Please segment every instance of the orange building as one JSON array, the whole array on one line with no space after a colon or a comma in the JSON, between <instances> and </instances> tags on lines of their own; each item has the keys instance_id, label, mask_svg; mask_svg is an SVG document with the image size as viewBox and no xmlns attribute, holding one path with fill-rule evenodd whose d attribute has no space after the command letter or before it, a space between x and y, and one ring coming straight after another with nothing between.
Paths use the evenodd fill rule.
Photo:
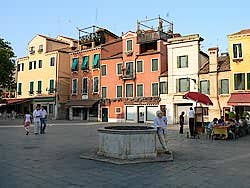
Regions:
<instances>
[{"instance_id":1,"label":"orange building","mask_svg":"<svg viewBox=\"0 0 250 188\"><path fill-rule=\"evenodd\" d=\"M102 45L111 41L119 37L105 29L94 26L87 28L79 30L79 46L77 50L70 54L71 62L71 92L70 100L67 104L69 111L69 119L72 120L78 119L81 120L98 121L98 107L100 96L100 58L102 51Z\"/></svg>"},{"instance_id":2,"label":"orange building","mask_svg":"<svg viewBox=\"0 0 250 188\"><path fill-rule=\"evenodd\" d=\"M138 22L137 33L130 31L122 35L121 39L109 44L103 45L103 52L101 56L101 103L100 101L102 121L116 122L123 121L141 122L152 121L156 111L160 109L159 104L160 99L159 94L166 91L167 83L159 83L159 77L160 75L167 72L167 49L165 41L173 36L172 29L172 24L160 18L156 18L159 22L157 30L151 29L144 30L140 27L145 26L144 22ZM171 26L169 31L164 31L163 25L166 22Z\"/></svg>"}]
</instances>

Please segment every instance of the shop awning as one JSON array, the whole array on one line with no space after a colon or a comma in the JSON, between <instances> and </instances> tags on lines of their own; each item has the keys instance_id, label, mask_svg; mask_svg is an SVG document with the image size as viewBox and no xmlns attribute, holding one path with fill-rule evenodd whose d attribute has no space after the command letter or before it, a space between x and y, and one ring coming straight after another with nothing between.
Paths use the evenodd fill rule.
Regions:
<instances>
[{"instance_id":1,"label":"shop awning","mask_svg":"<svg viewBox=\"0 0 250 188\"><path fill-rule=\"evenodd\" d=\"M66 104L66 107L71 107L69 106L75 107L73 106L78 107L82 107L89 108L96 104L96 103L100 101L98 100L73 100L71 101Z\"/></svg>"},{"instance_id":2,"label":"shop awning","mask_svg":"<svg viewBox=\"0 0 250 188\"><path fill-rule=\"evenodd\" d=\"M231 96L228 101L228 105L235 106L250 106L250 93L232 93Z\"/></svg>"},{"instance_id":3,"label":"shop awning","mask_svg":"<svg viewBox=\"0 0 250 188\"><path fill-rule=\"evenodd\" d=\"M7 101L6 105L12 105L24 103L30 101L30 99L6 99Z\"/></svg>"},{"instance_id":4,"label":"shop awning","mask_svg":"<svg viewBox=\"0 0 250 188\"><path fill-rule=\"evenodd\" d=\"M77 58L73 58L72 65L72 71L77 71L78 69L78 63L79 59Z\"/></svg>"}]
</instances>

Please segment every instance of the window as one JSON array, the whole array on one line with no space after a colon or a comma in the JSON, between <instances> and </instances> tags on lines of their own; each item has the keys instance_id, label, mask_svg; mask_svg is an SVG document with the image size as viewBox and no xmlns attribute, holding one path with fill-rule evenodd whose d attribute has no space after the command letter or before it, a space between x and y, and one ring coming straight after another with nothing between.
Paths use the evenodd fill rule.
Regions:
<instances>
[{"instance_id":1,"label":"window","mask_svg":"<svg viewBox=\"0 0 250 188\"><path fill-rule=\"evenodd\" d=\"M127 40L126 43L126 51L128 52L133 50L132 47L132 40Z\"/></svg>"},{"instance_id":2,"label":"window","mask_svg":"<svg viewBox=\"0 0 250 188\"><path fill-rule=\"evenodd\" d=\"M94 81L93 88L93 92L96 93L99 91L99 78L98 77L94 77L93 83Z\"/></svg>"},{"instance_id":3,"label":"window","mask_svg":"<svg viewBox=\"0 0 250 188\"><path fill-rule=\"evenodd\" d=\"M143 84L138 84L137 87L137 91L136 89L137 95L137 97L143 97L143 92L144 94L143 88Z\"/></svg>"},{"instance_id":4,"label":"window","mask_svg":"<svg viewBox=\"0 0 250 188\"><path fill-rule=\"evenodd\" d=\"M96 68L100 68L100 54L95 54L93 60L93 68L95 69Z\"/></svg>"},{"instance_id":5,"label":"window","mask_svg":"<svg viewBox=\"0 0 250 188\"><path fill-rule=\"evenodd\" d=\"M127 76L131 76L132 78L133 74L133 62L127 62L126 65L126 74Z\"/></svg>"},{"instance_id":6,"label":"window","mask_svg":"<svg viewBox=\"0 0 250 188\"><path fill-rule=\"evenodd\" d=\"M126 84L126 97L133 97L133 84Z\"/></svg>"},{"instance_id":7,"label":"window","mask_svg":"<svg viewBox=\"0 0 250 188\"><path fill-rule=\"evenodd\" d=\"M78 71L78 67L79 59L77 58L73 58L72 61L72 65L71 70L74 71Z\"/></svg>"},{"instance_id":8,"label":"window","mask_svg":"<svg viewBox=\"0 0 250 188\"><path fill-rule=\"evenodd\" d=\"M121 114L122 112L122 111L121 107L115 107L115 114Z\"/></svg>"},{"instance_id":9,"label":"window","mask_svg":"<svg viewBox=\"0 0 250 188\"><path fill-rule=\"evenodd\" d=\"M17 67L17 71L20 71L21 64L18 64Z\"/></svg>"},{"instance_id":10,"label":"window","mask_svg":"<svg viewBox=\"0 0 250 188\"><path fill-rule=\"evenodd\" d=\"M35 52L35 48L36 47L32 46L30 48L30 54L36 53Z\"/></svg>"},{"instance_id":11,"label":"window","mask_svg":"<svg viewBox=\"0 0 250 188\"><path fill-rule=\"evenodd\" d=\"M219 94L229 94L229 80L227 79L223 79L219 81Z\"/></svg>"},{"instance_id":12,"label":"window","mask_svg":"<svg viewBox=\"0 0 250 188\"><path fill-rule=\"evenodd\" d=\"M89 56L84 56L82 59L82 65L81 69L84 70L88 70L89 68Z\"/></svg>"},{"instance_id":13,"label":"window","mask_svg":"<svg viewBox=\"0 0 250 188\"><path fill-rule=\"evenodd\" d=\"M39 60L38 64L38 68L42 68L42 60Z\"/></svg>"},{"instance_id":14,"label":"window","mask_svg":"<svg viewBox=\"0 0 250 188\"><path fill-rule=\"evenodd\" d=\"M117 74L120 75L122 74L122 64L120 63L118 64L117 65Z\"/></svg>"},{"instance_id":15,"label":"window","mask_svg":"<svg viewBox=\"0 0 250 188\"><path fill-rule=\"evenodd\" d=\"M102 87L102 98L107 98L107 87Z\"/></svg>"},{"instance_id":16,"label":"window","mask_svg":"<svg viewBox=\"0 0 250 188\"><path fill-rule=\"evenodd\" d=\"M190 90L190 79L186 78L180 78L182 79L177 79L176 84L176 91L179 92L186 92Z\"/></svg>"},{"instance_id":17,"label":"window","mask_svg":"<svg viewBox=\"0 0 250 188\"><path fill-rule=\"evenodd\" d=\"M250 90L250 73L247 73L247 90Z\"/></svg>"},{"instance_id":18,"label":"window","mask_svg":"<svg viewBox=\"0 0 250 188\"><path fill-rule=\"evenodd\" d=\"M18 90L17 94L20 95L22 95L22 83L18 83Z\"/></svg>"},{"instance_id":19,"label":"window","mask_svg":"<svg viewBox=\"0 0 250 188\"><path fill-rule=\"evenodd\" d=\"M41 94L42 90L42 81L38 81L38 85L37 92L39 94Z\"/></svg>"},{"instance_id":20,"label":"window","mask_svg":"<svg viewBox=\"0 0 250 188\"><path fill-rule=\"evenodd\" d=\"M158 96L158 83L152 83L152 96Z\"/></svg>"},{"instance_id":21,"label":"window","mask_svg":"<svg viewBox=\"0 0 250 188\"><path fill-rule=\"evenodd\" d=\"M38 52L42 52L43 50L43 45L39 45L39 47Z\"/></svg>"},{"instance_id":22,"label":"window","mask_svg":"<svg viewBox=\"0 0 250 188\"><path fill-rule=\"evenodd\" d=\"M116 96L117 98L121 98L122 96L122 86L116 86Z\"/></svg>"},{"instance_id":23,"label":"window","mask_svg":"<svg viewBox=\"0 0 250 188\"><path fill-rule=\"evenodd\" d=\"M234 89L237 90L245 90L245 74L243 73L237 73L239 74L234 74Z\"/></svg>"},{"instance_id":24,"label":"window","mask_svg":"<svg viewBox=\"0 0 250 188\"><path fill-rule=\"evenodd\" d=\"M29 65L29 70L33 69L32 68L32 62L30 60Z\"/></svg>"},{"instance_id":25,"label":"window","mask_svg":"<svg viewBox=\"0 0 250 188\"><path fill-rule=\"evenodd\" d=\"M242 46L239 42L239 44L233 44L233 58L236 59L242 58Z\"/></svg>"},{"instance_id":26,"label":"window","mask_svg":"<svg viewBox=\"0 0 250 188\"><path fill-rule=\"evenodd\" d=\"M24 63L20 64L22 65L22 69L20 70L24 71Z\"/></svg>"},{"instance_id":27,"label":"window","mask_svg":"<svg viewBox=\"0 0 250 188\"><path fill-rule=\"evenodd\" d=\"M73 79L72 82L72 94L76 95L77 93L78 80L77 79Z\"/></svg>"},{"instance_id":28,"label":"window","mask_svg":"<svg viewBox=\"0 0 250 188\"><path fill-rule=\"evenodd\" d=\"M177 59L177 68L183 68L188 67L188 56L186 55L184 56L178 56Z\"/></svg>"},{"instance_id":29,"label":"window","mask_svg":"<svg viewBox=\"0 0 250 188\"><path fill-rule=\"evenodd\" d=\"M209 80L203 80L201 81L200 82L200 92L204 94L210 94L210 84Z\"/></svg>"},{"instance_id":30,"label":"window","mask_svg":"<svg viewBox=\"0 0 250 188\"><path fill-rule=\"evenodd\" d=\"M50 60L50 66L55 66L55 57L51 57Z\"/></svg>"},{"instance_id":31,"label":"window","mask_svg":"<svg viewBox=\"0 0 250 188\"><path fill-rule=\"evenodd\" d=\"M106 76L107 74L107 65L102 65L101 68L101 74L102 76Z\"/></svg>"},{"instance_id":32,"label":"window","mask_svg":"<svg viewBox=\"0 0 250 188\"><path fill-rule=\"evenodd\" d=\"M29 94L33 94L34 92L34 82L32 81L31 80L30 85Z\"/></svg>"},{"instance_id":33,"label":"window","mask_svg":"<svg viewBox=\"0 0 250 188\"><path fill-rule=\"evenodd\" d=\"M54 80L52 78L50 81L49 89L49 93L54 93L55 88L54 87Z\"/></svg>"},{"instance_id":34,"label":"window","mask_svg":"<svg viewBox=\"0 0 250 188\"><path fill-rule=\"evenodd\" d=\"M167 94L168 92L168 86L167 82L160 82L160 88L159 86L160 94Z\"/></svg>"},{"instance_id":35,"label":"window","mask_svg":"<svg viewBox=\"0 0 250 188\"><path fill-rule=\"evenodd\" d=\"M88 78L83 78L82 83L82 94L87 94L88 92Z\"/></svg>"},{"instance_id":36,"label":"window","mask_svg":"<svg viewBox=\"0 0 250 188\"><path fill-rule=\"evenodd\" d=\"M137 61L137 71L138 73L143 72L143 61Z\"/></svg>"},{"instance_id":37,"label":"window","mask_svg":"<svg viewBox=\"0 0 250 188\"><path fill-rule=\"evenodd\" d=\"M36 61L33 61L33 69L36 69Z\"/></svg>"},{"instance_id":38,"label":"window","mask_svg":"<svg viewBox=\"0 0 250 188\"><path fill-rule=\"evenodd\" d=\"M158 71L158 59L152 59L152 65L151 70L154 71Z\"/></svg>"}]
</instances>

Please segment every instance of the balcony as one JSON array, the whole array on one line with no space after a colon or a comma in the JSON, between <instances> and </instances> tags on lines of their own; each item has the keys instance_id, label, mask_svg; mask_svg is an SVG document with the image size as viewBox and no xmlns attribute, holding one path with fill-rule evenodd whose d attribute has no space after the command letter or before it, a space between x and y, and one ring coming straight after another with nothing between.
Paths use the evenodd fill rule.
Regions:
<instances>
[{"instance_id":1,"label":"balcony","mask_svg":"<svg viewBox=\"0 0 250 188\"><path fill-rule=\"evenodd\" d=\"M170 38L172 37L172 36L166 33L161 31L157 31L151 30L143 31L139 30L137 33L137 43L140 44L152 42L159 40L163 40L165 41Z\"/></svg>"},{"instance_id":2,"label":"balcony","mask_svg":"<svg viewBox=\"0 0 250 188\"><path fill-rule=\"evenodd\" d=\"M120 77L121 79L126 80L131 80L132 79L133 80L135 78L133 73L131 74L122 74Z\"/></svg>"}]
</instances>

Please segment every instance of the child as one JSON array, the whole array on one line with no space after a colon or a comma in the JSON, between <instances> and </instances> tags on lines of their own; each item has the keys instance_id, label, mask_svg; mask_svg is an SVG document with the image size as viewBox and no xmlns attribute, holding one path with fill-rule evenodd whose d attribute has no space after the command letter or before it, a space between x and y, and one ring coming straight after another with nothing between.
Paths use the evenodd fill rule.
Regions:
<instances>
[{"instance_id":1,"label":"child","mask_svg":"<svg viewBox=\"0 0 250 188\"><path fill-rule=\"evenodd\" d=\"M30 114L28 111L25 115L25 118L24 127L26 131L26 135L30 134L29 133L30 128L31 120L32 119Z\"/></svg>"}]
</instances>

